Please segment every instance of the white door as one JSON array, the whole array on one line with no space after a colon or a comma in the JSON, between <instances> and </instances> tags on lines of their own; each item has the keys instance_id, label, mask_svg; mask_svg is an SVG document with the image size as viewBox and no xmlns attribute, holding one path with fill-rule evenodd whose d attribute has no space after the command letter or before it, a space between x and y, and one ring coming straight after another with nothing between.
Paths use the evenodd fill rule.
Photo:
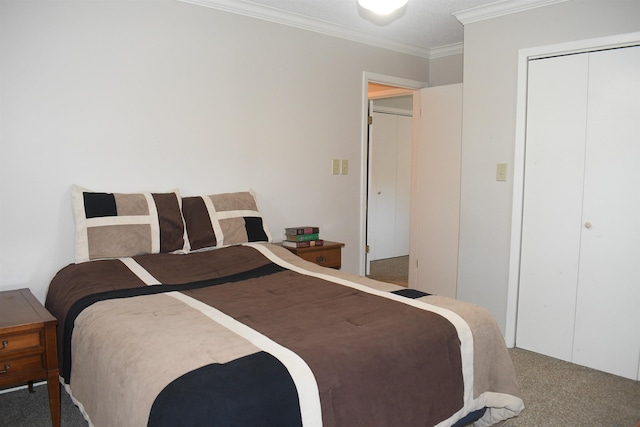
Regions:
<instances>
[{"instance_id":1,"label":"white door","mask_svg":"<svg viewBox=\"0 0 640 427\"><path fill-rule=\"evenodd\" d=\"M521 265L516 346L630 378L637 378L640 352L640 265L640 102L640 47L573 55L530 61L529 72Z\"/></svg>"},{"instance_id":2,"label":"white door","mask_svg":"<svg viewBox=\"0 0 640 427\"><path fill-rule=\"evenodd\" d=\"M371 112L373 122L370 127L369 152L369 176L367 238L369 248L368 261L409 255L409 213L411 129L412 118L395 114Z\"/></svg>"},{"instance_id":3,"label":"white door","mask_svg":"<svg viewBox=\"0 0 640 427\"><path fill-rule=\"evenodd\" d=\"M585 167L585 189L583 198L582 237L580 249L579 288L577 296L573 359L576 363L630 378L636 378L640 353L640 47L597 52L589 55L589 101Z\"/></svg>"},{"instance_id":4,"label":"white door","mask_svg":"<svg viewBox=\"0 0 640 427\"><path fill-rule=\"evenodd\" d=\"M529 62L525 178L518 316L516 342L519 347L568 361L572 359L574 323L581 228L583 176L584 172L584 145L586 130L588 55L573 55Z\"/></svg>"},{"instance_id":5,"label":"white door","mask_svg":"<svg viewBox=\"0 0 640 427\"><path fill-rule=\"evenodd\" d=\"M410 200L411 178L411 161L412 129L413 117L410 116L398 115L398 141L396 153L396 190L395 221L394 228L396 232L393 242L394 247L392 257L405 256L409 255L410 223Z\"/></svg>"},{"instance_id":6,"label":"white door","mask_svg":"<svg viewBox=\"0 0 640 427\"><path fill-rule=\"evenodd\" d=\"M413 144L412 182L411 241L409 280L410 287L429 293L455 298L457 289L457 272L460 196L460 173L462 126L462 84L456 84L423 89L417 93L421 114Z\"/></svg>"}]
</instances>

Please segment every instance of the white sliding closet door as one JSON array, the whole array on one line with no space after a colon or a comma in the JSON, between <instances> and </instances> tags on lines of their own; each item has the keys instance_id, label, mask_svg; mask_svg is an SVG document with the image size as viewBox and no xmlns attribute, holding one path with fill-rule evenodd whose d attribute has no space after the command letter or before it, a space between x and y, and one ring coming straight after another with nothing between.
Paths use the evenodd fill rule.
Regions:
<instances>
[{"instance_id":1,"label":"white sliding closet door","mask_svg":"<svg viewBox=\"0 0 640 427\"><path fill-rule=\"evenodd\" d=\"M536 60L529 63L529 74L521 265L516 346L633 379L637 378L640 351L640 133L640 46Z\"/></svg>"}]
</instances>

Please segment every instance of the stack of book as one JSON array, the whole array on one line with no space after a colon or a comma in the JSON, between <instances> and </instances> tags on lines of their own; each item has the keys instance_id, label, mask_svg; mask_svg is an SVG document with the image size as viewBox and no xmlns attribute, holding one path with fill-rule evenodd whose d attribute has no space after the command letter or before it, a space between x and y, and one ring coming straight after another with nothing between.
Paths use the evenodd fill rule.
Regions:
<instances>
[{"instance_id":1,"label":"stack of book","mask_svg":"<svg viewBox=\"0 0 640 427\"><path fill-rule=\"evenodd\" d=\"M320 246L324 244L323 240L319 238L319 227L309 226L302 226L298 227L285 228L285 241L281 244L286 247L301 248L305 247Z\"/></svg>"}]
</instances>

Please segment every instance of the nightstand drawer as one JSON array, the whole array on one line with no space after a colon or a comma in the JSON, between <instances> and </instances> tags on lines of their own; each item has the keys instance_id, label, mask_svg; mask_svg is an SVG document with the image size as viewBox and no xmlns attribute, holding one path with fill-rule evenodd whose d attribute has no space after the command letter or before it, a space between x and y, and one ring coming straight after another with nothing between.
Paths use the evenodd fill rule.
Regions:
<instances>
[{"instance_id":1,"label":"nightstand drawer","mask_svg":"<svg viewBox=\"0 0 640 427\"><path fill-rule=\"evenodd\" d=\"M339 242L324 241L322 246L300 247L300 248L284 246L289 251L306 260L325 267L340 269L341 267L341 250L344 244Z\"/></svg>"},{"instance_id":2,"label":"nightstand drawer","mask_svg":"<svg viewBox=\"0 0 640 427\"><path fill-rule=\"evenodd\" d=\"M44 371L45 367L43 361L42 354L35 354L16 358L4 358L0 357L0 381L5 376L14 375L28 372L39 371Z\"/></svg>"},{"instance_id":3,"label":"nightstand drawer","mask_svg":"<svg viewBox=\"0 0 640 427\"><path fill-rule=\"evenodd\" d=\"M0 335L0 358L7 353L35 347L43 346L41 329L21 333L6 335Z\"/></svg>"},{"instance_id":4,"label":"nightstand drawer","mask_svg":"<svg viewBox=\"0 0 640 427\"><path fill-rule=\"evenodd\" d=\"M339 250L330 249L326 250L322 250L311 252L304 252L297 254L302 258L309 261L313 262L319 265L328 267L339 266L341 263L341 254Z\"/></svg>"},{"instance_id":5,"label":"nightstand drawer","mask_svg":"<svg viewBox=\"0 0 640 427\"><path fill-rule=\"evenodd\" d=\"M53 427L60 427L60 390L57 354L56 325L57 321L34 296L27 288L9 291L0 291L0 388L16 386L26 383L32 392L33 381L46 379L48 385L49 403Z\"/></svg>"}]
</instances>

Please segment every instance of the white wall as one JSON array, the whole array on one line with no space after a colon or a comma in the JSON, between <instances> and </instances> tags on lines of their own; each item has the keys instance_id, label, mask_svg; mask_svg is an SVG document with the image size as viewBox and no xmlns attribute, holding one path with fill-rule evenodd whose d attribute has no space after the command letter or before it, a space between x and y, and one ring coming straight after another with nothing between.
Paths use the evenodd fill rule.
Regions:
<instances>
[{"instance_id":1,"label":"white wall","mask_svg":"<svg viewBox=\"0 0 640 427\"><path fill-rule=\"evenodd\" d=\"M342 269L357 273L359 265L362 90L363 71L422 81L428 80L428 60L177 1L0 1L1 28L0 255L0 290L29 286L42 301L53 273L73 260L73 222L70 206L70 186L75 183L98 191L161 191L178 188L186 195L255 189L261 209L274 237L282 237L285 226L305 224L320 225L323 238L346 242ZM350 159L350 175L331 176L331 158Z\"/></svg>"},{"instance_id":2,"label":"white wall","mask_svg":"<svg viewBox=\"0 0 640 427\"><path fill-rule=\"evenodd\" d=\"M460 241L458 279L458 298L478 303L490 309L504 333L507 308L512 198L513 194L513 171L516 112L518 50L558 43L640 31L640 1L605 1L575 0L562 3L465 25L463 119L462 170ZM509 163L507 183L495 181L497 163Z\"/></svg>"}]
</instances>

